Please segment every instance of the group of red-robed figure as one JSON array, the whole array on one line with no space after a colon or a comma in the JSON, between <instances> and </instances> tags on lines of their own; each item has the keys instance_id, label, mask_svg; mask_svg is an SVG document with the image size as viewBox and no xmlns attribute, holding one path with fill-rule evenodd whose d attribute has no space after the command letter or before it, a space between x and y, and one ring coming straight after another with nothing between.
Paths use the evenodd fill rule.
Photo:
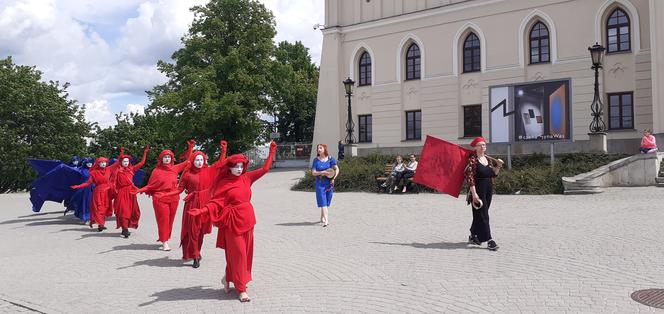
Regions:
<instances>
[{"instance_id":1,"label":"group of red-robed figure","mask_svg":"<svg viewBox=\"0 0 664 314\"><path fill-rule=\"evenodd\" d=\"M174 219L181 192L186 192L181 235L181 244L183 252L183 260L194 259L195 263L200 260L200 252L205 234L211 233L212 225L219 227L216 246L225 250L227 264L224 282L232 282L239 293L246 292L246 284L250 281L253 255L253 229L256 221L251 199L251 185L269 171L276 151L276 143L270 143L270 153L263 167L247 172L248 160L244 155L238 154L226 158L227 144L222 140L220 159L211 166L207 166L207 156L199 151L192 153L195 142L191 140L187 151L184 155L187 161L175 165L173 151L165 150L160 153L157 167L153 170L147 185L138 190L131 181L134 172L143 166L148 150L146 146L142 160L135 165L122 166L124 159L128 157L122 148L118 163L108 167L98 167L101 162L109 162L105 157L98 158L90 171L90 178L86 183L71 188L82 188L96 183L91 208L92 215L91 223L97 223L102 229L106 216L111 216L113 207L119 222L117 228L123 227L123 236L126 228L137 228L140 212L136 198L136 193L146 193L152 197L158 228L158 241L164 242L170 239ZM198 155L203 157L203 165L199 168L194 166L194 161ZM242 165L242 173L232 174L231 168ZM170 162L164 163L164 156L170 156ZM178 175L182 172L178 183ZM248 301L248 297L240 300Z\"/></svg>"}]
</instances>

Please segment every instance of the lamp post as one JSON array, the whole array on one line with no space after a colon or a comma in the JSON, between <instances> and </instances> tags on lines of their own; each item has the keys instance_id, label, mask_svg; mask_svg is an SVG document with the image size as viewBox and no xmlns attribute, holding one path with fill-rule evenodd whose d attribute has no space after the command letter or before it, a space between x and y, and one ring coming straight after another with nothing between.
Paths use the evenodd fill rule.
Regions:
<instances>
[{"instance_id":1,"label":"lamp post","mask_svg":"<svg viewBox=\"0 0 664 314\"><path fill-rule=\"evenodd\" d=\"M605 48L597 43L587 49L591 52L592 64L591 68L595 71L594 92L594 97L591 106L591 114L593 118L589 128L591 133L602 133L606 131L606 125L603 119L603 104L599 92L599 84L598 79L599 71L602 67L602 61L605 49Z\"/></svg>"},{"instance_id":2,"label":"lamp post","mask_svg":"<svg viewBox=\"0 0 664 314\"><path fill-rule=\"evenodd\" d=\"M354 144L353 131L354 133L354 123L352 118L351 103L352 92L352 88L355 82L349 77L343 82L345 88L346 96L348 99L347 115L346 130L346 135L345 140L346 144Z\"/></svg>"}]
</instances>

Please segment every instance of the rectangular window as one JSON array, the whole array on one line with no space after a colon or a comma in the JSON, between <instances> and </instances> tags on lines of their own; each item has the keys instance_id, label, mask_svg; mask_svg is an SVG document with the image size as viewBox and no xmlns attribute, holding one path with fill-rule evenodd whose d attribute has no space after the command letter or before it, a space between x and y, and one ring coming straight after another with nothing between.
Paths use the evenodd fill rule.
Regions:
<instances>
[{"instance_id":1,"label":"rectangular window","mask_svg":"<svg viewBox=\"0 0 664 314\"><path fill-rule=\"evenodd\" d=\"M620 129L634 129L633 106L633 92L622 92L620 93L611 93L607 94L608 98L608 103L609 129L615 130Z\"/></svg>"},{"instance_id":2,"label":"rectangular window","mask_svg":"<svg viewBox=\"0 0 664 314\"><path fill-rule=\"evenodd\" d=\"M368 143L372 142L372 115L368 114L370 115L359 115L358 117L359 131L359 142L364 143Z\"/></svg>"},{"instance_id":3,"label":"rectangular window","mask_svg":"<svg viewBox=\"0 0 664 314\"><path fill-rule=\"evenodd\" d=\"M469 105L463 107L463 120L464 130L463 137L472 137L481 136L482 132L481 107L481 105Z\"/></svg>"},{"instance_id":4,"label":"rectangular window","mask_svg":"<svg viewBox=\"0 0 664 314\"><path fill-rule=\"evenodd\" d=\"M421 140L421 110L415 111L406 111L406 140Z\"/></svg>"}]
</instances>

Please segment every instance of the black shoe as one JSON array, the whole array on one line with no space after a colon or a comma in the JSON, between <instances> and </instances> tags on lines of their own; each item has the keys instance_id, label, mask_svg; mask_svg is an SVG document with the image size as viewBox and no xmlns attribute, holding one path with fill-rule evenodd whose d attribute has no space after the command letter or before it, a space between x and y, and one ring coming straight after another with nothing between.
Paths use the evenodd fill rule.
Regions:
<instances>
[{"instance_id":1,"label":"black shoe","mask_svg":"<svg viewBox=\"0 0 664 314\"><path fill-rule=\"evenodd\" d=\"M200 264L200 259L194 259L193 262L192 267L195 268L199 268Z\"/></svg>"},{"instance_id":2,"label":"black shoe","mask_svg":"<svg viewBox=\"0 0 664 314\"><path fill-rule=\"evenodd\" d=\"M124 238L128 238L130 235L130 231L129 233L128 229L123 229L121 234Z\"/></svg>"},{"instance_id":3,"label":"black shoe","mask_svg":"<svg viewBox=\"0 0 664 314\"><path fill-rule=\"evenodd\" d=\"M497 245L495 241L491 240L487 242L487 249L494 251L498 250L499 246Z\"/></svg>"},{"instance_id":4,"label":"black shoe","mask_svg":"<svg viewBox=\"0 0 664 314\"><path fill-rule=\"evenodd\" d=\"M468 240L468 244L473 244L478 246L482 244L481 243L476 235L469 235Z\"/></svg>"},{"instance_id":5,"label":"black shoe","mask_svg":"<svg viewBox=\"0 0 664 314\"><path fill-rule=\"evenodd\" d=\"M102 231L107 229L105 226L101 225L99 225L97 229L98 229L98 232L102 232Z\"/></svg>"}]
</instances>

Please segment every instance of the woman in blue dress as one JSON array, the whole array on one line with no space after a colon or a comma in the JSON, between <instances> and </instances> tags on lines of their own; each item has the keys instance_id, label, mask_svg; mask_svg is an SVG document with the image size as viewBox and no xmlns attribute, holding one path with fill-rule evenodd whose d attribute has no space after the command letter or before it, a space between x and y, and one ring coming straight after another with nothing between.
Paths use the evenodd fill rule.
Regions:
<instances>
[{"instance_id":1,"label":"woman in blue dress","mask_svg":"<svg viewBox=\"0 0 664 314\"><path fill-rule=\"evenodd\" d=\"M339 174L339 168L335 159L328 154L327 144L317 144L317 157L313 160L312 167L312 175L316 177L315 185L315 189L317 204L321 211L321 222L325 228L329 223L328 212L333 194L334 181Z\"/></svg>"}]
</instances>

